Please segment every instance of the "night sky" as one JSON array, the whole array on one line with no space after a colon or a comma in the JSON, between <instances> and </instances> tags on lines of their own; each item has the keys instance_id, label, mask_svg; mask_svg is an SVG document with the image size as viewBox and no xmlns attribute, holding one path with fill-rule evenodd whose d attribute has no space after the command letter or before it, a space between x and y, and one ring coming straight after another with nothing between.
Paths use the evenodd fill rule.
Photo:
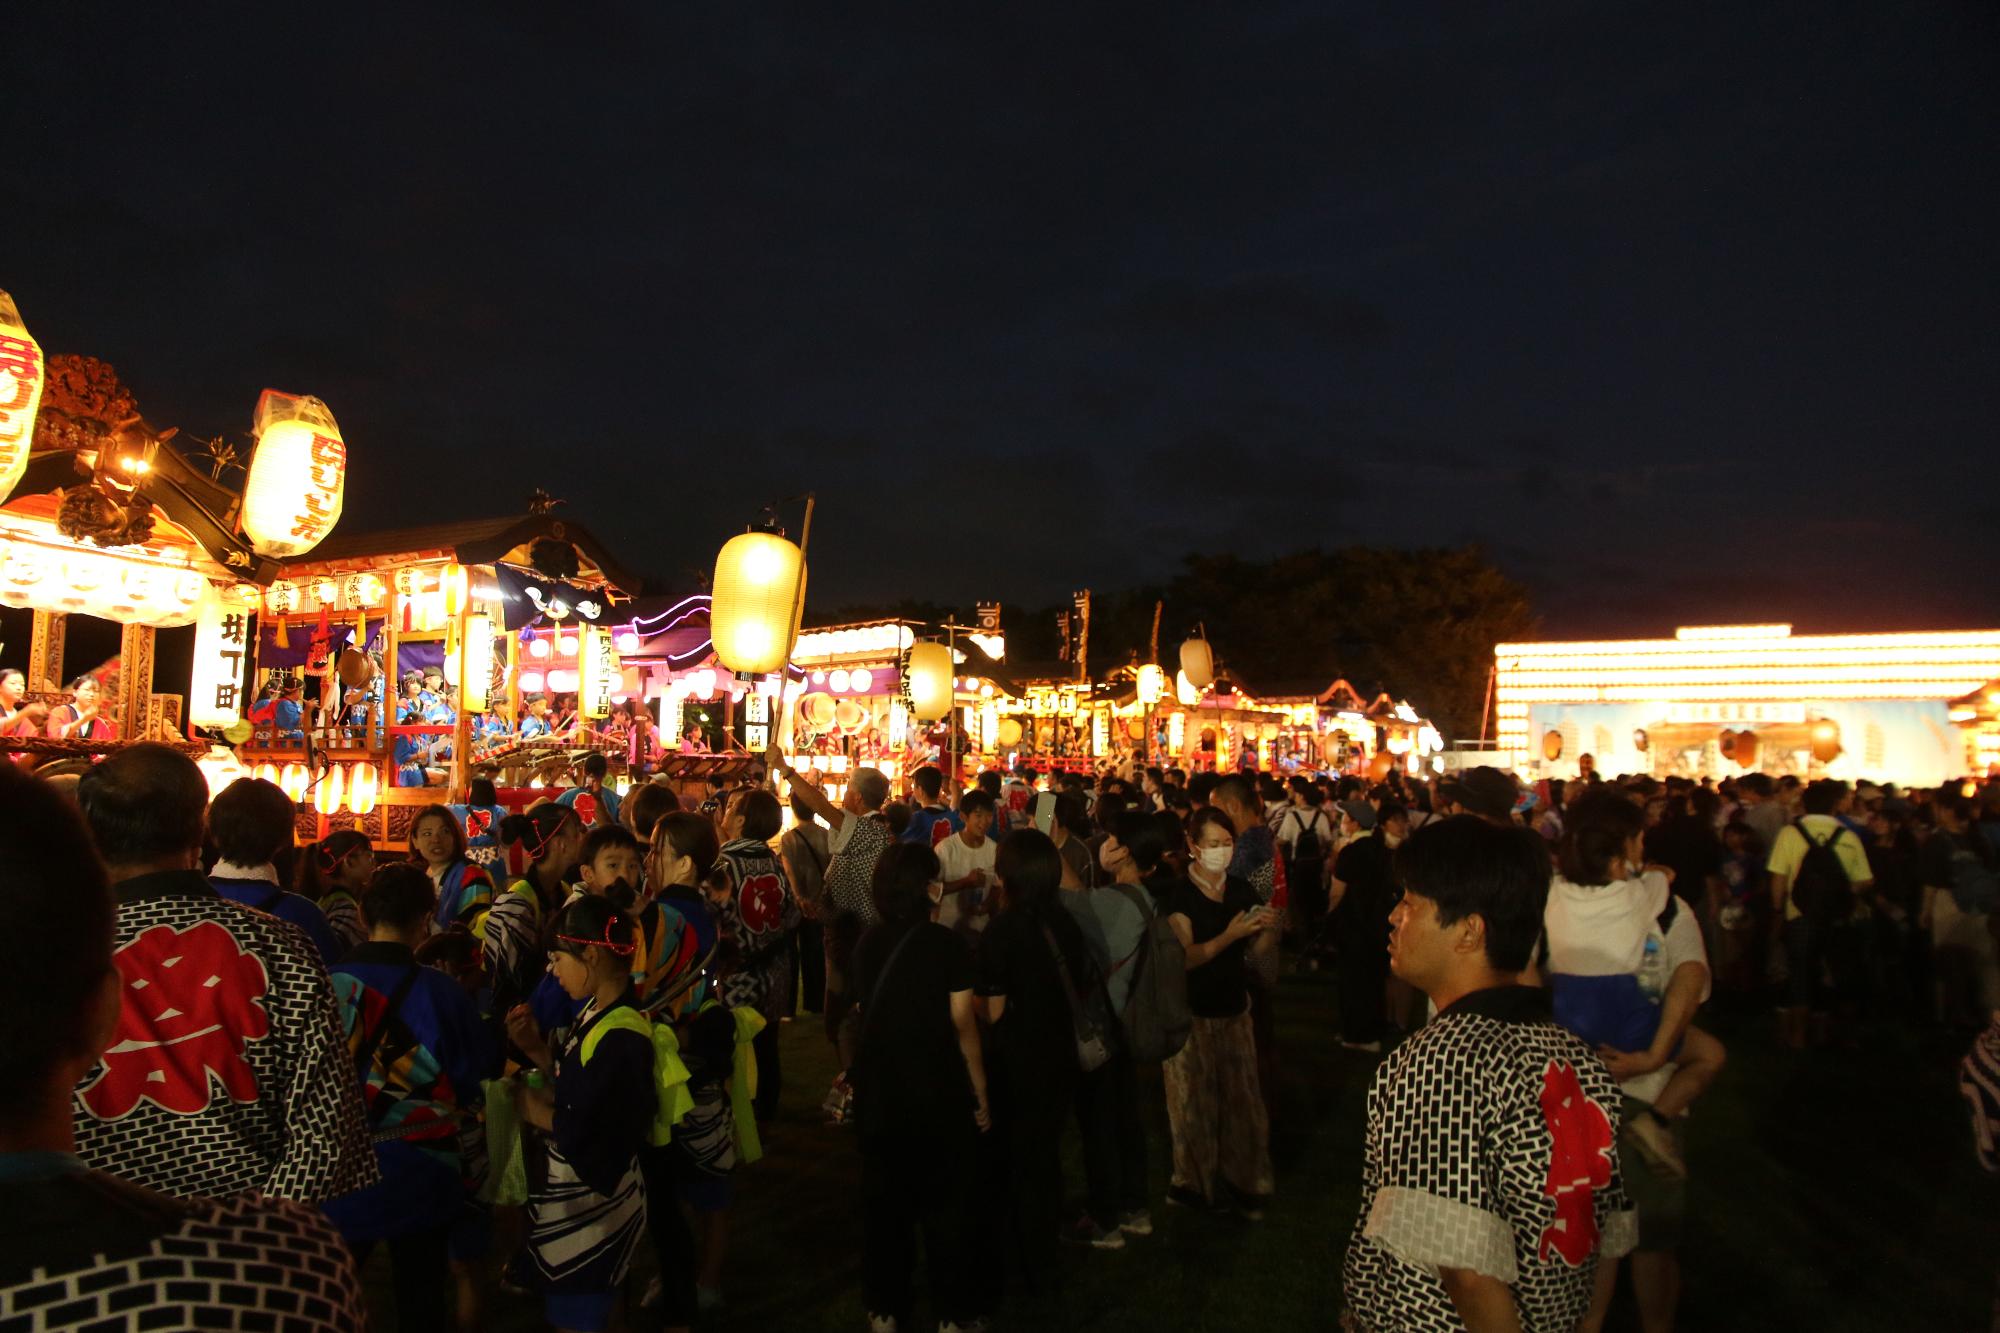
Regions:
<instances>
[{"instance_id":1,"label":"night sky","mask_svg":"<svg viewBox=\"0 0 2000 1333\"><path fill-rule=\"evenodd\" d=\"M310 26L206 25L186 6L64 5L10 17L0 69L8 148L0 175L0 277L44 347L113 361L154 423L242 436L264 386L326 398L351 445L347 529L519 511L540 484L634 567L684 589L766 500L815 488L813 607L906 597L1036 603L1171 575L1184 552L1478 541L1529 587L1551 636L1667 631L1680 622L1793 620L1802 629L1942 628L2000 623L1992 560L2000 305L2000 11L1989 4L1680 4L1409 5L945 5L874 20L852 5L661 4L459 7L477 20L317 6Z\"/></svg>"}]
</instances>

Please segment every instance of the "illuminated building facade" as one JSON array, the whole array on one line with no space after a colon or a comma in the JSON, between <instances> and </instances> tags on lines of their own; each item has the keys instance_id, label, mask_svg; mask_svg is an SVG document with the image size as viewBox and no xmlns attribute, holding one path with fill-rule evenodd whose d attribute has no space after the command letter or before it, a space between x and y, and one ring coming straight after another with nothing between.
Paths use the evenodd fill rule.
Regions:
<instances>
[{"instance_id":1,"label":"illuminated building facade","mask_svg":"<svg viewBox=\"0 0 2000 1333\"><path fill-rule=\"evenodd\" d=\"M2000 630L1880 634L1794 635L1789 625L1680 627L1672 639L1498 644L1495 649L1494 706L1500 750L1519 773L1548 777L1572 777L1583 754L1593 755L1599 772L1722 777L1746 771L1891 780L1908 785L1941 783L1974 767L1973 737L1950 705L2000 675Z\"/></svg>"}]
</instances>

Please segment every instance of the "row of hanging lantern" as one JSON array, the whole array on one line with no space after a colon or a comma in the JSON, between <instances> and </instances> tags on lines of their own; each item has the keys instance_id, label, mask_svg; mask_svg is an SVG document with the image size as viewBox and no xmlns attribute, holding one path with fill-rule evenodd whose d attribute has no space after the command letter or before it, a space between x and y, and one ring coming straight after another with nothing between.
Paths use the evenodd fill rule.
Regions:
<instances>
[{"instance_id":1,"label":"row of hanging lantern","mask_svg":"<svg viewBox=\"0 0 2000 1333\"><path fill-rule=\"evenodd\" d=\"M344 809L357 816L364 816L373 811L378 803L380 791L380 774L373 763L361 762L346 765L331 763L324 768L315 782L311 768L302 763L294 762L280 766L267 762L253 769L253 776L277 784L295 804L310 803L320 815L331 816Z\"/></svg>"},{"instance_id":2,"label":"row of hanging lantern","mask_svg":"<svg viewBox=\"0 0 2000 1333\"><path fill-rule=\"evenodd\" d=\"M194 571L81 548L64 550L31 541L0 539L0 603L17 608L41 608L166 629L192 623L208 590L208 579Z\"/></svg>"}]
</instances>

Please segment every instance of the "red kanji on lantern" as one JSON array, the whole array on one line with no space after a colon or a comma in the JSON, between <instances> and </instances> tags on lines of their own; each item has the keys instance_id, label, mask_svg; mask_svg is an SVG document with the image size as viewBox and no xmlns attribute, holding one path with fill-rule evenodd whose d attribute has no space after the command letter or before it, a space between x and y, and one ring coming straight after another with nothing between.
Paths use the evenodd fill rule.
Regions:
<instances>
[{"instance_id":1,"label":"red kanji on lantern","mask_svg":"<svg viewBox=\"0 0 2000 1333\"><path fill-rule=\"evenodd\" d=\"M1550 1262L1551 1250L1571 1267L1580 1267L1594 1252L1600 1237L1593 1192L1610 1186L1615 1142L1606 1110L1584 1092L1571 1065L1551 1060L1545 1070L1540 1103L1551 1138L1551 1157L1544 1192L1555 1200L1557 1218L1541 1234L1537 1251L1542 1262Z\"/></svg>"},{"instance_id":2,"label":"red kanji on lantern","mask_svg":"<svg viewBox=\"0 0 2000 1333\"><path fill-rule=\"evenodd\" d=\"M251 1103L259 1099L255 1076L245 1056L249 1045L267 1038L271 1029L263 1001L269 982L261 959L243 950L234 936L219 922L200 922L182 931L163 924L146 930L117 951L115 961L123 981L123 1006L113 1041L102 1057L102 1073L79 1091L85 1108L100 1119L116 1120L132 1112L143 1099L176 1114L197 1114L209 1108L216 1084L235 1102Z\"/></svg>"}]
</instances>

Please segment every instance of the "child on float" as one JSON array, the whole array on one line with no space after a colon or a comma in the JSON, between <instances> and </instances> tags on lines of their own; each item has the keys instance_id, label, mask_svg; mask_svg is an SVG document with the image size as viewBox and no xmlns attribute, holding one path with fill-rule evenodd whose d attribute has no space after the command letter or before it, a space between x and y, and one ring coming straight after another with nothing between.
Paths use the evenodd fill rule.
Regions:
<instances>
[{"instance_id":1,"label":"child on float","mask_svg":"<svg viewBox=\"0 0 2000 1333\"><path fill-rule=\"evenodd\" d=\"M338 945L337 960L368 938L369 930L362 911L362 894L369 883L377 863L370 837L357 829L343 829L299 850L296 893L317 904Z\"/></svg>"},{"instance_id":2,"label":"child on float","mask_svg":"<svg viewBox=\"0 0 2000 1333\"><path fill-rule=\"evenodd\" d=\"M523 1123L535 1128L528 1146L527 1241L512 1270L515 1280L543 1294L547 1320L560 1329L592 1333L609 1328L620 1285L646 1228L646 1197L637 1154L650 1140L658 1102L651 1023L638 1011L630 977L638 936L633 918L603 897L585 893L560 911L551 934L547 965L568 998L581 1004L578 1019L558 1045L545 1041L526 1006L514 1007L507 1019L508 1035L541 1074L542 1081L524 1080L517 1088L517 1107Z\"/></svg>"},{"instance_id":3,"label":"child on float","mask_svg":"<svg viewBox=\"0 0 2000 1333\"><path fill-rule=\"evenodd\" d=\"M439 932L458 925L477 935L494 900L494 882L487 870L469 858L465 833L450 807L440 803L424 807L411 822L408 844L411 861L427 871L437 892L432 921Z\"/></svg>"}]
</instances>

